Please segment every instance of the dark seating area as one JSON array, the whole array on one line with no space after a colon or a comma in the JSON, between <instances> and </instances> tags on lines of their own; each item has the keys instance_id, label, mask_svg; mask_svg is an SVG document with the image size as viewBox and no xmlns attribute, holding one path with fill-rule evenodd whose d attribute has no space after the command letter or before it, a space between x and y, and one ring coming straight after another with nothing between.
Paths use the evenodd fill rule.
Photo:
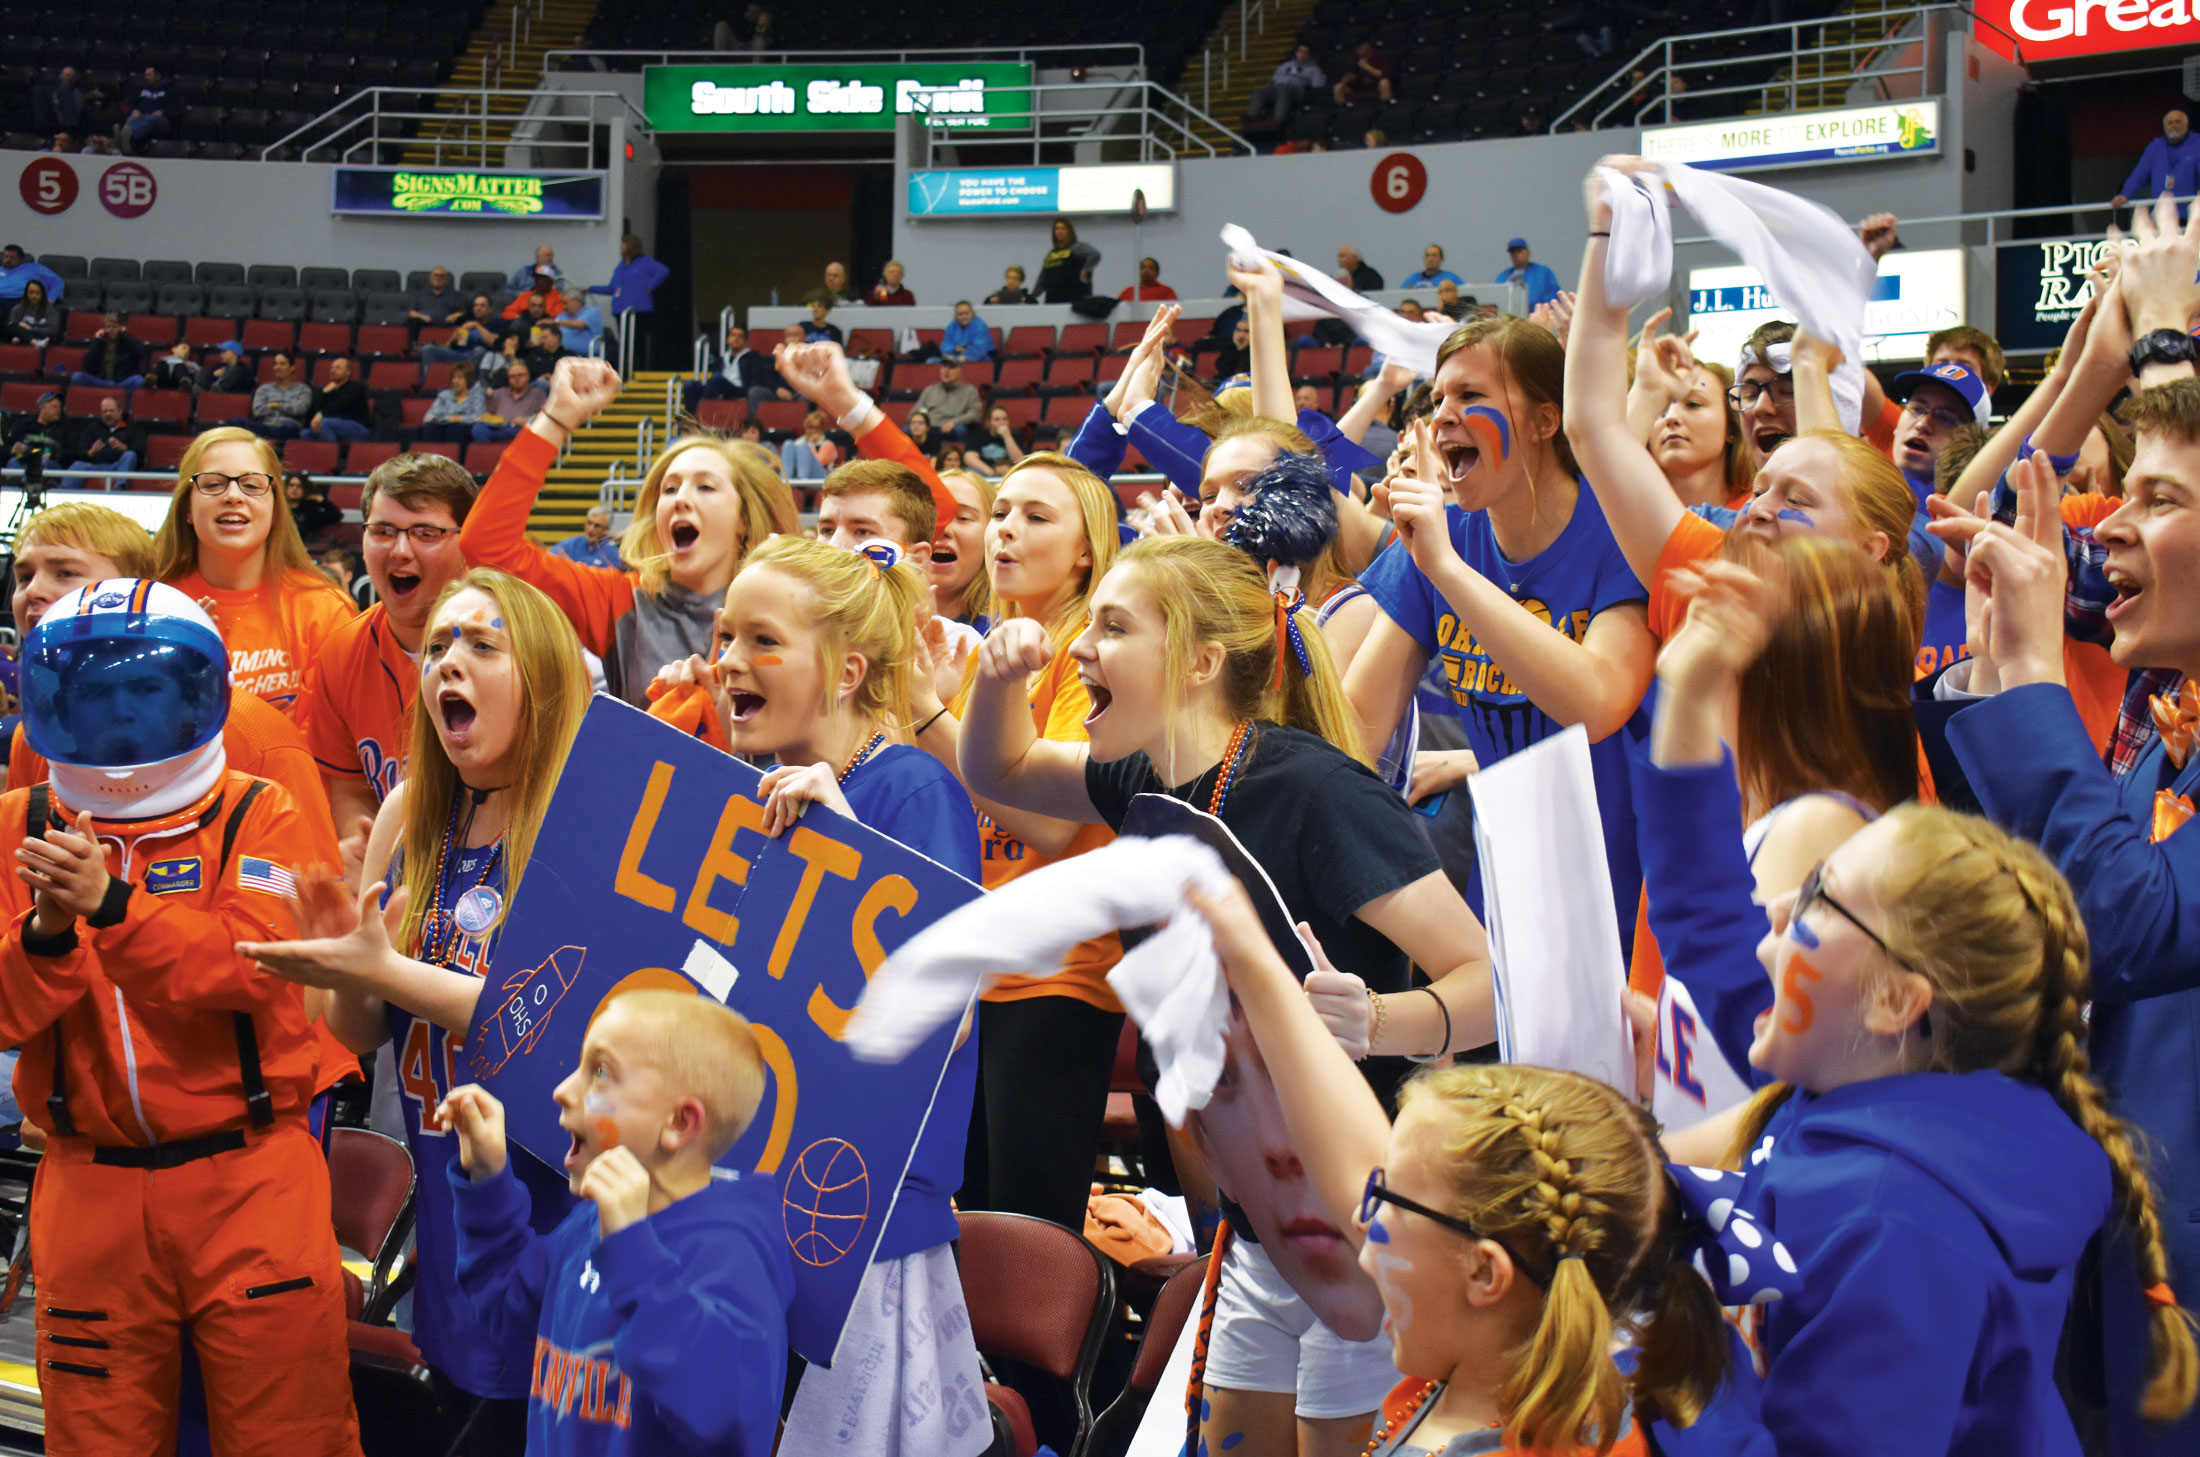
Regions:
<instances>
[{"instance_id":1,"label":"dark seating area","mask_svg":"<svg viewBox=\"0 0 2200 1457\"><path fill-rule=\"evenodd\" d=\"M51 86L63 65L77 67L89 114L73 135L78 144L112 129L146 65L160 67L172 93L171 131L143 144L144 155L217 159L259 158L264 148L301 129L352 92L370 86L431 89L442 83L486 11L485 0L431 6L418 0L368 0L331 11L246 0L209 10L171 0L137 0L123 13L105 18L47 0L25 0L0 12L0 148L37 151L51 142L33 109L32 88ZM295 147L276 158L293 159Z\"/></svg>"}]
</instances>

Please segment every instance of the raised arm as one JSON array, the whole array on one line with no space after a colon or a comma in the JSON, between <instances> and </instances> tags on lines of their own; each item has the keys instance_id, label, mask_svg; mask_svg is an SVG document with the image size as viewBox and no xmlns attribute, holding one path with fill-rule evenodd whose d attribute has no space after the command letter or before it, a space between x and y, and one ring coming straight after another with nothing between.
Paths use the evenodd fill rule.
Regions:
<instances>
[{"instance_id":1,"label":"raised arm","mask_svg":"<svg viewBox=\"0 0 2200 1457\"><path fill-rule=\"evenodd\" d=\"M1263 257L1257 269L1241 268L1234 260L1227 266L1228 279L1245 295L1250 341L1250 366L1255 414L1280 421L1291 421L1297 416L1289 374L1289 356L1282 315L1282 274L1276 265Z\"/></svg>"},{"instance_id":2,"label":"raised arm","mask_svg":"<svg viewBox=\"0 0 2200 1457\"><path fill-rule=\"evenodd\" d=\"M1032 619L1016 618L997 624L981 647L964 721L955 726L955 766L974 796L1030 814L1078 823L1097 823L1101 819L1085 788L1084 767L1089 754L1088 745L1051 741L1038 736L1024 695L1030 674L1044 670L1054 653L1044 629ZM1023 838L1012 822L995 818Z\"/></svg>"}]
</instances>

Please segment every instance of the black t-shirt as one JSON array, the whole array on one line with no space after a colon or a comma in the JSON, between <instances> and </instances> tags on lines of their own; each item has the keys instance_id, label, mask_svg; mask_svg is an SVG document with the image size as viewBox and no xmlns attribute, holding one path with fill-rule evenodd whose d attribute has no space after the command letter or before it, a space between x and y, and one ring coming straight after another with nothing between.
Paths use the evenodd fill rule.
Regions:
<instances>
[{"instance_id":1,"label":"black t-shirt","mask_svg":"<svg viewBox=\"0 0 2200 1457\"><path fill-rule=\"evenodd\" d=\"M1385 937L1353 916L1360 907L1440 870L1439 862L1405 801L1364 766L1318 736L1272 723L1258 723L1219 817L1267 873L1291 915L1309 924L1336 967L1359 976L1378 992L1402 992L1410 988L1409 958ZM1222 766L1215 765L1186 786L1164 787L1143 751L1110 763L1088 760L1085 772L1087 795L1109 827L1119 829L1135 795L1167 792L1205 810Z\"/></svg>"}]
</instances>

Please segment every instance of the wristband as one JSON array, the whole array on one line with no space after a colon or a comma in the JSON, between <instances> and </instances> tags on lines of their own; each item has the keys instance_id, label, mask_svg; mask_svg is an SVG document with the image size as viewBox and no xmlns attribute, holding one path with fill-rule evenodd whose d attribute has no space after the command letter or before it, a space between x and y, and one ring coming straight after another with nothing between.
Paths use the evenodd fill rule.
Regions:
<instances>
[{"instance_id":1,"label":"wristband","mask_svg":"<svg viewBox=\"0 0 2200 1457\"><path fill-rule=\"evenodd\" d=\"M1611 235L1609 230L1592 230L1586 235L1590 238L1609 238Z\"/></svg>"},{"instance_id":2,"label":"wristband","mask_svg":"<svg viewBox=\"0 0 2200 1457\"><path fill-rule=\"evenodd\" d=\"M1407 1060L1422 1065L1440 1062L1448 1059L1453 1033L1452 1024L1448 1008L1441 997L1432 987L1425 986L1413 989L1430 995L1438 1006L1443 1018L1444 1034L1438 1050L1434 1053L1425 1056L1409 1054Z\"/></svg>"},{"instance_id":3,"label":"wristband","mask_svg":"<svg viewBox=\"0 0 2200 1457\"><path fill-rule=\"evenodd\" d=\"M577 433L576 427L568 425L545 408L540 413L552 423L565 430L569 437Z\"/></svg>"},{"instance_id":4,"label":"wristband","mask_svg":"<svg viewBox=\"0 0 2200 1457\"><path fill-rule=\"evenodd\" d=\"M2032 442L2029 434L2019 447L2017 459L2021 462L2036 454L2044 455L2054 470L2058 478L2068 475L2079 461L2080 452L2073 452L2063 456L2040 451Z\"/></svg>"},{"instance_id":5,"label":"wristband","mask_svg":"<svg viewBox=\"0 0 2200 1457\"><path fill-rule=\"evenodd\" d=\"M860 435L864 431L858 428L859 424L865 424L877 410L876 402L868 393L857 390L857 405L837 420L840 428L852 435Z\"/></svg>"},{"instance_id":6,"label":"wristband","mask_svg":"<svg viewBox=\"0 0 2200 1457\"><path fill-rule=\"evenodd\" d=\"M947 706L943 704L942 708L929 717L911 733L912 739L918 738L950 710Z\"/></svg>"},{"instance_id":7,"label":"wristband","mask_svg":"<svg viewBox=\"0 0 2200 1457\"><path fill-rule=\"evenodd\" d=\"M1386 1017L1386 1010L1380 996L1371 988L1365 988L1371 1009L1371 1022L1368 1041L1370 1055L1374 1055L1374 1048L1380 1040Z\"/></svg>"}]
</instances>

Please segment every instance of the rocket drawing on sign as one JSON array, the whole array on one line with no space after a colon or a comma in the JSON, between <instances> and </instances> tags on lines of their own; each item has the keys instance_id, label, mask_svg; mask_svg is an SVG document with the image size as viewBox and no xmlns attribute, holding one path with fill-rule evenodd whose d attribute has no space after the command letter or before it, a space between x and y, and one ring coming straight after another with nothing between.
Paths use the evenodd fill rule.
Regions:
<instances>
[{"instance_id":1,"label":"rocket drawing on sign","mask_svg":"<svg viewBox=\"0 0 2200 1457\"><path fill-rule=\"evenodd\" d=\"M478 1077L494 1077L513 1056L531 1050L548 1026L553 1012L575 983L586 955L586 948L568 945L560 948L539 965L509 978L502 989L509 994L491 1017L477 1021L477 1036L468 1053Z\"/></svg>"}]
</instances>

